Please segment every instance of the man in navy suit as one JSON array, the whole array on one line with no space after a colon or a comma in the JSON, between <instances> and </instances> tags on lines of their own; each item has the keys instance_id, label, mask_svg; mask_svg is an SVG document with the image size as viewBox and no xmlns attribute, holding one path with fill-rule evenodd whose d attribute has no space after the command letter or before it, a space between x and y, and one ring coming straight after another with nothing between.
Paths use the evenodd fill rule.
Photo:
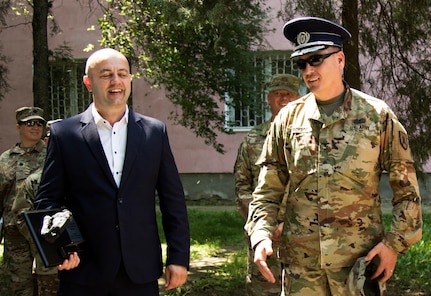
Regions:
<instances>
[{"instance_id":1,"label":"man in navy suit","mask_svg":"<svg viewBox=\"0 0 431 296\"><path fill-rule=\"evenodd\" d=\"M165 124L158 120L138 114L128 108L127 103L131 90L131 76L129 64L125 56L114 49L101 49L90 56L87 61L83 82L93 97L93 103L82 113L52 125L46 160L38 193L34 202L38 209L66 207L71 211L87 243L86 250L80 254L74 253L58 267L60 280L59 295L159 295L158 279L163 273L162 254L156 219L156 191L158 196L167 246L167 254L165 274L167 290L182 286L187 279L190 251L190 237L187 213L183 189L169 143Z\"/></svg>"}]
</instances>

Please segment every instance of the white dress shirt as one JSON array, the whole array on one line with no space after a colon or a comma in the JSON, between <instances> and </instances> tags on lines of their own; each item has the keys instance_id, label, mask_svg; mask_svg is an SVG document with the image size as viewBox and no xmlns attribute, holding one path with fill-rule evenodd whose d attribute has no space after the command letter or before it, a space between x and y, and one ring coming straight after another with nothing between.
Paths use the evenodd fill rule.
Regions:
<instances>
[{"instance_id":1,"label":"white dress shirt","mask_svg":"<svg viewBox=\"0 0 431 296\"><path fill-rule=\"evenodd\" d=\"M94 104L92 104L92 112L94 120L96 124L99 136L101 142L112 174L118 187L120 186L126 150L127 132L127 127L129 110L126 104L126 110L122 118L117 122L113 126L99 114L95 108Z\"/></svg>"}]
</instances>

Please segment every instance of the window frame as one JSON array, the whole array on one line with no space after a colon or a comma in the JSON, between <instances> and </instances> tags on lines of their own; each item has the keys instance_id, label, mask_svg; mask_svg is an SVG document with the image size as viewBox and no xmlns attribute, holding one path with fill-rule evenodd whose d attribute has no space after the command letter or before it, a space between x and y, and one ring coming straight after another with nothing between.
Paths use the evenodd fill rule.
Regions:
<instances>
[{"instance_id":1,"label":"window frame","mask_svg":"<svg viewBox=\"0 0 431 296\"><path fill-rule=\"evenodd\" d=\"M233 132L247 132L256 126L270 119L271 113L267 100L267 88L272 75L277 74L292 74L301 77L301 73L294 61L290 59L292 51L286 50L281 51L260 51L255 53L254 61L256 72L251 77L256 81L254 90L256 94L255 99L250 102L246 103L241 102L236 104L241 104L240 109L233 105L228 92L225 93L225 103L224 107L225 115L225 128ZM264 81L259 82L259 77L263 77ZM257 71L263 71L259 74Z\"/></svg>"}]
</instances>

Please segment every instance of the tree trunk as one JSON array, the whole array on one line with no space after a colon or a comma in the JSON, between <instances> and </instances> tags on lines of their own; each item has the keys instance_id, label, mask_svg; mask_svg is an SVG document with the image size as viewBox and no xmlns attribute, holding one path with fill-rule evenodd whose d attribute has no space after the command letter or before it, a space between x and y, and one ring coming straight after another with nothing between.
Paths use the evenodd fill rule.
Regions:
<instances>
[{"instance_id":1,"label":"tree trunk","mask_svg":"<svg viewBox=\"0 0 431 296\"><path fill-rule=\"evenodd\" d=\"M39 1L34 1L32 25L33 33L33 96L34 106L44 109L45 118L49 121L50 110L49 87L49 63L48 56L49 58L47 31L47 23L49 8L49 4L48 0L37 0Z\"/></svg>"},{"instance_id":2,"label":"tree trunk","mask_svg":"<svg viewBox=\"0 0 431 296\"><path fill-rule=\"evenodd\" d=\"M342 20L343 26L347 28L350 32L352 34L352 38L344 45L344 51L346 55L346 64L345 71L344 75L345 79L350 86L357 89L361 89L359 58L359 51L358 46L359 34L358 11L358 0L343 0L342 15Z\"/></svg>"}]
</instances>

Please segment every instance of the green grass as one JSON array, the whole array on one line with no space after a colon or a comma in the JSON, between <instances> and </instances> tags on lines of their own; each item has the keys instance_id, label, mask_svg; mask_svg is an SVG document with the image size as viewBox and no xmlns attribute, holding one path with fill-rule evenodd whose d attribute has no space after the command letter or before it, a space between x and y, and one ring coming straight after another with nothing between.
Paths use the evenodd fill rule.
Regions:
<instances>
[{"instance_id":1,"label":"green grass","mask_svg":"<svg viewBox=\"0 0 431 296\"><path fill-rule=\"evenodd\" d=\"M215 255L222 248L228 246L234 246L244 241L244 232L242 229L244 222L242 218L236 212L232 211L215 212L207 211L189 210L188 212L190 224L191 244L191 260ZM158 216L159 222L159 231L163 244L165 240L160 220L160 216Z\"/></svg>"},{"instance_id":2,"label":"green grass","mask_svg":"<svg viewBox=\"0 0 431 296\"><path fill-rule=\"evenodd\" d=\"M247 254L245 240L245 235L243 230L244 220L236 211L224 211L220 212L189 210L188 212L190 224L191 244L191 260L198 260L205 257L222 257L225 263L205 269L205 274L197 276L191 276L192 281L189 280L186 285L173 291L169 291L165 295L175 296L192 295L201 295L210 296L239 294L244 296L244 283L246 272L246 258ZM163 232L160 227L161 238L164 243Z\"/></svg>"},{"instance_id":3,"label":"green grass","mask_svg":"<svg viewBox=\"0 0 431 296\"><path fill-rule=\"evenodd\" d=\"M390 281L390 285L396 287L394 291L398 291L398 295L408 295L407 292L414 296L414 292L420 292L424 293L415 295L431 295L431 285L430 281L431 275L431 213L423 213L423 227L422 240L410 247L407 253L399 256L394 274ZM384 223L389 228L391 216L389 215L384 215Z\"/></svg>"},{"instance_id":4,"label":"green grass","mask_svg":"<svg viewBox=\"0 0 431 296\"><path fill-rule=\"evenodd\" d=\"M191 238L191 254L192 260L199 260L200 258L217 256L223 259L223 264L213 267L208 267L198 276L189 276L190 280L182 287L164 294L171 296L194 296L245 295L244 283L246 268L246 250L243 227L244 222L235 210L219 212L195 210L189 210L189 215ZM431 213L423 213L424 224L422 241L412 246L406 255L399 256L394 275L388 283L388 295L403 295L408 296L431 295L431 286L430 282L431 274ZM387 227L390 222L390 215L385 214L384 221ZM0 277L0 288L6 283ZM165 240L161 230L162 241ZM0 251L2 255L2 245Z\"/></svg>"},{"instance_id":5,"label":"green grass","mask_svg":"<svg viewBox=\"0 0 431 296\"><path fill-rule=\"evenodd\" d=\"M423 239L411 247L406 255L399 255L394 275L388 283L388 295L403 295L408 296L431 295L431 286L430 282L431 274L431 232L431 214L427 213L423 215L424 226L423 231ZM218 250L244 242L243 221L236 212L221 212L189 211L189 217L191 230L192 244L191 249L203 250L211 250L205 254L198 252L193 254L193 259L199 259L199 253L205 257ZM245 244L232 256L227 259L227 263L213 269L209 269L207 274L187 283L175 291L170 291L165 295L174 296L187 295L192 296L241 295L245 294L244 284L246 269L246 248ZM384 214L384 223L388 229L391 217L389 214Z\"/></svg>"}]
</instances>

